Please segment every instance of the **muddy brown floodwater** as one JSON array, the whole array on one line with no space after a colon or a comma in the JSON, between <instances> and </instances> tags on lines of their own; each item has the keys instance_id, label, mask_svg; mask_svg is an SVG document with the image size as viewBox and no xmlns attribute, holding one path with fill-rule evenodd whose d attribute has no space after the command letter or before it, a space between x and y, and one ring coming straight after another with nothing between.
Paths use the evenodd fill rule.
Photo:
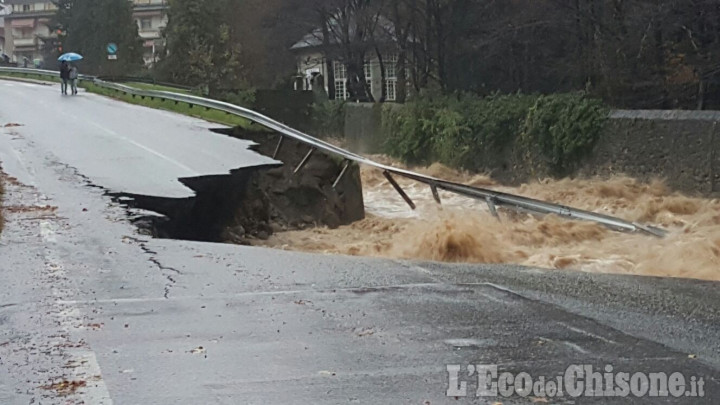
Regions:
<instances>
[{"instance_id":1,"label":"muddy brown floodwater","mask_svg":"<svg viewBox=\"0 0 720 405\"><path fill-rule=\"evenodd\" d=\"M631 234L615 232L593 223L566 220L551 216L540 218L503 211L500 222L490 214L486 205L478 201L441 192L443 206L436 205L427 186L404 179L397 179L418 205L417 211L412 211L386 181L379 171L363 167L362 174L367 219L335 229L317 228L275 234L268 241L258 241L257 245L300 251L454 262L489 263L512 263L531 266L591 272L619 273L720 280L720 200L696 198L670 192L661 181L642 183L625 176L602 180L545 180L514 187L497 186L488 176L461 173L435 163L429 167L415 170L441 178L559 203L579 208L612 215L628 220L661 226L670 233L661 240L644 234ZM373 156L377 160L400 166L383 156Z\"/></svg>"}]
</instances>

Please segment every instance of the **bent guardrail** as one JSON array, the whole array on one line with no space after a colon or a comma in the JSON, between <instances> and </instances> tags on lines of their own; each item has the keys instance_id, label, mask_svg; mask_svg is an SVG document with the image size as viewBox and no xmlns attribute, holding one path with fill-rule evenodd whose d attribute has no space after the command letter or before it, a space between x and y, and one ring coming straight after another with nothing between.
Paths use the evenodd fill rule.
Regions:
<instances>
[{"instance_id":1,"label":"bent guardrail","mask_svg":"<svg viewBox=\"0 0 720 405\"><path fill-rule=\"evenodd\" d=\"M164 99L226 112L249 120L279 133L281 137L277 149L281 147L284 136L293 139L309 146L309 151L295 171L299 171L316 150L335 155L345 159L346 164L335 182L336 186L347 169L348 161L380 169L390 183L414 210L415 205L393 178L392 174L407 178L428 185L436 201L440 203L439 189L486 202L491 213L496 216L498 207L517 211L543 215L552 214L568 219L591 221L601 224L611 229L628 232L642 232L662 238L667 232L656 227L641 224L606 215L530 198L457 183L386 165L346 150L302 132L252 110L225 102L196 96L165 91L145 90L101 80L91 76L81 75L80 80L91 80L95 85L135 96ZM57 76L58 72L44 70L0 67L0 72Z\"/></svg>"}]
</instances>

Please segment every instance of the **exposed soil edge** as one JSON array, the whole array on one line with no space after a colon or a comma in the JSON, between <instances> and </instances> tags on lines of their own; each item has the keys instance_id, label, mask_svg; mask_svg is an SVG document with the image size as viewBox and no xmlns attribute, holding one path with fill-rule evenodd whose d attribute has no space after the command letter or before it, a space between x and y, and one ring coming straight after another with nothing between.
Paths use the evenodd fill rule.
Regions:
<instances>
[{"instance_id":1,"label":"exposed soil edge","mask_svg":"<svg viewBox=\"0 0 720 405\"><path fill-rule=\"evenodd\" d=\"M233 170L230 174L181 179L182 183L196 192L196 197L180 199L162 198L138 195L116 194L115 197L123 197L122 202L128 206L157 212L165 217L143 217L135 220L136 224L156 237L202 241L248 244L254 239L266 239L276 231L304 229L313 226L325 226L333 228L360 220L365 217L360 171L357 165L351 165L335 189L331 186L342 170L343 162L320 153L315 153L296 175L293 171L306 155L308 147L296 141L286 139L276 159L283 164L258 166ZM255 132L235 128L214 130L219 133L255 142L251 148L262 155L273 156L279 135L266 132Z\"/></svg>"}]
</instances>

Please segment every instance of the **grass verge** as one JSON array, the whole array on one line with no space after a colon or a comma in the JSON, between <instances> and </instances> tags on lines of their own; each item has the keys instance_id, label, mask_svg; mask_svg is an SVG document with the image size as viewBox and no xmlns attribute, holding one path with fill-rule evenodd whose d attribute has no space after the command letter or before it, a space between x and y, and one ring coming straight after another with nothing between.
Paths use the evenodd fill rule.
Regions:
<instances>
[{"instance_id":1,"label":"grass verge","mask_svg":"<svg viewBox=\"0 0 720 405\"><path fill-rule=\"evenodd\" d=\"M91 82L85 82L80 85L90 92L130 103L152 108L161 109L218 123L230 126L238 126L244 128L249 129L254 127L249 120L221 111L204 108L170 100L164 100L157 98L153 98L135 96L110 89L103 88L96 85ZM154 90L160 90L156 88L151 88Z\"/></svg>"},{"instance_id":2,"label":"grass verge","mask_svg":"<svg viewBox=\"0 0 720 405\"><path fill-rule=\"evenodd\" d=\"M166 110L220 124L231 126L235 126L258 131L261 127L246 119L230 114L224 112L191 105L184 103L177 103L170 100L166 100L137 97L117 91L100 87L88 81L80 81L79 87L86 89L89 92L126 102L151 108ZM54 76L42 76L13 73L1 73L0 78L27 80L39 80L59 83L60 79ZM145 90L171 91L176 93L193 94L191 91L177 89L169 87L143 83L124 83L128 86Z\"/></svg>"}]
</instances>

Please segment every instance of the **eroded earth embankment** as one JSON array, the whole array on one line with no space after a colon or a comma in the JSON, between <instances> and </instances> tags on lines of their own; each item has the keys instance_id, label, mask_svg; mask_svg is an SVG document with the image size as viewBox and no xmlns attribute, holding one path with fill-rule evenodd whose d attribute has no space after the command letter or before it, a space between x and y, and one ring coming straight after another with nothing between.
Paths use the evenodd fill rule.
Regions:
<instances>
[{"instance_id":1,"label":"eroded earth embankment","mask_svg":"<svg viewBox=\"0 0 720 405\"><path fill-rule=\"evenodd\" d=\"M203 241L247 244L252 241L268 239L275 232L319 226L331 229L363 219L365 215L360 174L357 166L351 165L335 188L331 186L342 170L342 161L320 154L313 154L304 166L295 173L296 168L307 154L308 147L286 138L276 156L278 164L235 169L230 174L179 179L196 193L194 197L178 199L123 194L115 196L131 207L156 212L164 216L141 216L135 220L138 225L156 237ZM227 135L256 142L254 150L266 156L273 156L277 146L279 135L265 132L235 130L216 130Z\"/></svg>"}]
</instances>

